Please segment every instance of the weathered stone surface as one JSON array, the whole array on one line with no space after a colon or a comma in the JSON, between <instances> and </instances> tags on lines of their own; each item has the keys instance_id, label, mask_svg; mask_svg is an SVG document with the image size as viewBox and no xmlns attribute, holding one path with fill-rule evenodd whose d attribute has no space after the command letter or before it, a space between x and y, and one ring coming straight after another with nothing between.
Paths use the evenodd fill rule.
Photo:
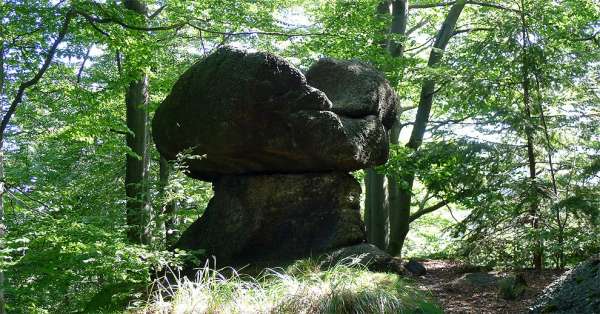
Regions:
<instances>
[{"instance_id":1,"label":"weathered stone surface","mask_svg":"<svg viewBox=\"0 0 600 314\"><path fill-rule=\"evenodd\" d=\"M338 249L325 255L323 259L324 266L329 267L339 264L346 265L361 265L372 271L381 272L390 272L400 274L404 274L402 267L401 261L395 258L371 244L363 243L356 245L350 246Z\"/></svg>"},{"instance_id":2,"label":"weathered stone surface","mask_svg":"<svg viewBox=\"0 0 600 314\"><path fill-rule=\"evenodd\" d=\"M529 313L600 313L600 255L596 255L566 273L547 287L531 308Z\"/></svg>"},{"instance_id":3,"label":"weathered stone surface","mask_svg":"<svg viewBox=\"0 0 600 314\"><path fill-rule=\"evenodd\" d=\"M157 110L153 122L153 136L159 152L168 159L175 159L178 153L187 152L200 157L187 160L190 177L212 180L221 175L317 172L322 171L350 171L384 163L388 156L387 126L394 115L395 101L384 78L371 68L361 63L343 62L339 67L326 67L331 61L318 63L310 73L313 81L332 93L334 103L321 91L309 85L303 74L283 59L267 53L249 53L230 48L222 48L194 65L181 76L168 96ZM343 77L338 87L331 81L338 76ZM344 89L348 91L348 97L342 97ZM356 101L351 101L349 97L357 97ZM367 96L358 97L363 91Z\"/></svg>"},{"instance_id":4,"label":"weathered stone surface","mask_svg":"<svg viewBox=\"0 0 600 314\"><path fill-rule=\"evenodd\" d=\"M204 214L185 231L176 246L181 249L206 250L206 255L215 256L218 265L241 265L246 263L283 260L323 253L338 248L361 243L365 240L364 228L359 214L360 185L350 174L337 172L323 174L224 176L213 182L215 193Z\"/></svg>"},{"instance_id":5,"label":"weathered stone surface","mask_svg":"<svg viewBox=\"0 0 600 314\"><path fill-rule=\"evenodd\" d=\"M312 65L306 75L307 80L310 85L324 92L333 103L332 111L340 115L359 118L371 115L378 116L387 129L391 128L395 118L397 98L395 93L383 75L369 64L354 60L338 60L325 58Z\"/></svg>"}]
</instances>

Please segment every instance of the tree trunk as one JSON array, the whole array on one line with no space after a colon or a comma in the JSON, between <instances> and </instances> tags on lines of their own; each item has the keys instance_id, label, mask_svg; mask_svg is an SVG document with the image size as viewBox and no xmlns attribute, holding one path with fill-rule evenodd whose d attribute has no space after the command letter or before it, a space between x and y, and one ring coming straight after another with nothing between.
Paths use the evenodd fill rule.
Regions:
<instances>
[{"instance_id":1,"label":"tree trunk","mask_svg":"<svg viewBox=\"0 0 600 314\"><path fill-rule=\"evenodd\" d=\"M414 171L408 169L407 173L403 179L398 190L398 207L393 210L396 214L391 230L388 251L391 255L400 256L406 236L408 232L412 195L412 188L414 183L415 175ZM410 139L406 146L415 152L421 146L429 119L431 109L435 92L435 80L432 78L427 78L423 81L418 109ZM428 62L428 67L434 68L438 66L443 56L443 53L454 31L458 19L464 8L465 4L465 0L458 0L453 4L440 29L436 37Z\"/></svg>"},{"instance_id":2,"label":"tree trunk","mask_svg":"<svg viewBox=\"0 0 600 314\"><path fill-rule=\"evenodd\" d=\"M6 233L6 227L4 213L4 205L3 198L5 191L4 163L3 148L2 142L0 142L0 250L4 249L4 237ZM0 42L0 100L4 98L4 88L5 74L4 67L5 47L4 42ZM5 283L4 272L0 271L0 314L5 314L5 293L4 295ZM0 109L4 104L0 102Z\"/></svg>"},{"instance_id":3,"label":"tree trunk","mask_svg":"<svg viewBox=\"0 0 600 314\"><path fill-rule=\"evenodd\" d=\"M528 198L529 204L529 214L531 218L531 225L535 232L536 242L533 252L533 258L532 262L535 269L540 271L543 267L543 244L539 234L540 230L539 199L536 184L536 160L534 146L534 129L531 115L530 86L530 73L528 56L529 40L525 15L525 10L524 1L521 1L521 14L520 14L522 26L522 73L523 79L522 83L523 95L523 101L524 109L527 120L527 124L525 129L527 144L527 152L529 171L529 177L531 185L530 194Z\"/></svg>"},{"instance_id":4,"label":"tree trunk","mask_svg":"<svg viewBox=\"0 0 600 314\"><path fill-rule=\"evenodd\" d=\"M170 200L163 204L162 212L164 219L164 228L162 228L165 232L165 242L168 247L172 246L176 241L178 237L176 233L176 223L177 205L174 200ZM168 187L169 179L171 171L171 166L165 158L161 156L160 158L159 171L159 180L160 192L163 197L164 201L168 193Z\"/></svg>"},{"instance_id":5,"label":"tree trunk","mask_svg":"<svg viewBox=\"0 0 600 314\"><path fill-rule=\"evenodd\" d=\"M126 121L129 132L126 137L126 143L133 154L127 154L126 159L125 187L127 200L126 208L127 212L128 238L131 242L147 244L151 242L151 207L149 203L149 197L147 180L148 160L148 79L147 75L141 70L137 73L137 79L130 82L125 94L126 112ZM126 8L145 16L147 12L145 5L137 0L130 0L123 2Z\"/></svg>"},{"instance_id":6,"label":"tree trunk","mask_svg":"<svg viewBox=\"0 0 600 314\"><path fill-rule=\"evenodd\" d=\"M383 250L386 248L386 237L388 233L388 208L386 204L385 175L378 173L374 168L370 168L365 171L365 212L364 217L368 242L375 245ZM389 1L385 0L379 3L376 14L380 17L386 16L389 12ZM381 43L382 47L385 47L385 43Z\"/></svg>"},{"instance_id":7,"label":"tree trunk","mask_svg":"<svg viewBox=\"0 0 600 314\"><path fill-rule=\"evenodd\" d=\"M398 243L403 243L409 229L409 224L410 206L404 206L403 204L406 200L402 199L398 182L394 176L387 176L388 187L387 185L390 226L390 231L388 247L385 249L389 252L394 252L393 255L399 255L401 251L401 244L399 248ZM395 0L392 4L392 23L390 31L393 34L405 35L408 21L408 0ZM397 108L398 115L395 120L389 135L391 145L399 145L399 137L401 130L400 122L401 108ZM388 42L388 51L391 56L401 58L404 52L404 45L393 41ZM402 210L408 208L408 211Z\"/></svg>"},{"instance_id":8,"label":"tree trunk","mask_svg":"<svg viewBox=\"0 0 600 314\"><path fill-rule=\"evenodd\" d=\"M538 101L538 108L544 133L546 144L546 148L548 156L548 160L554 196L555 199L558 199L558 191L554 166L553 161L553 149L544 112L543 101L540 85L540 72L535 72L535 80L537 89ZM558 245L559 247L557 268L562 269L564 268L564 225L561 218L559 206L556 209L555 217L558 228Z\"/></svg>"}]
</instances>

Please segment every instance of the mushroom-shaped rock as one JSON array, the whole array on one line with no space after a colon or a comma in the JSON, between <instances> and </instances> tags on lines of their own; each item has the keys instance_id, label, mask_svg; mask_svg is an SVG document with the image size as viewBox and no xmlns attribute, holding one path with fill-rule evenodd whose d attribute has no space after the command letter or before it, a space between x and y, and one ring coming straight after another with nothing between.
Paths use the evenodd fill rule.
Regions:
<instances>
[{"instance_id":1,"label":"mushroom-shaped rock","mask_svg":"<svg viewBox=\"0 0 600 314\"><path fill-rule=\"evenodd\" d=\"M190 176L211 181L223 175L318 172L329 171L350 171L384 163L388 156L387 130L393 118L396 99L389 85L377 71L365 64L352 61L338 63L331 61L317 63L314 69L309 70L310 81L297 69L285 60L272 54L259 52L251 53L227 47L220 49L192 66L177 81L170 94L158 108L153 119L153 136L159 152L168 159L174 160L181 152L193 157L185 158ZM343 66L334 67L324 66L332 62ZM316 86L322 86L322 91L309 84L314 81ZM344 77L337 86L335 77ZM325 94L331 91L332 98Z\"/></svg>"}]
</instances>

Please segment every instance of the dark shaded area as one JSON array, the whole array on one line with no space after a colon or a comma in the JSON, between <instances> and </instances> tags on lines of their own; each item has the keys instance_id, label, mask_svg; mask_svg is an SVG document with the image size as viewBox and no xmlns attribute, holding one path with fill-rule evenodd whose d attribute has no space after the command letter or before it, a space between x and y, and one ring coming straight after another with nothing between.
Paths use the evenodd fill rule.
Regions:
<instances>
[{"instance_id":1,"label":"dark shaded area","mask_svg":"<svg viewBox=\"0 0 600 314\"><path fill-rule=\"evenodd\" d=\"M419 276L425 275L427 271L426 270L425 266L421 263L415 260L409 260L404 266L405 269L410 273L414 275Z\"/></svg>"},{"instance_id":2,"label":"dark shaded area","mask_svg":"<svg viewBox=\"0 0 600 314\"><path fill-rule=\"evenodd\" d=\"M218 265L240 265L268 260L287 260L321 253L337 248L364 242L364 228L359 214L360 203L360 187L356 179L345 173L329 173L327 174L306 174L243 176L224 176L214 183L215 194L204 214L185 231L176 245L178 248L194 250L200 248L206 250L205 255L216 256Z\"/></svg>"},{"instance_id":3,"label":"dark shaded area","mask_svg":"<svg viewBox=\"0 0 600 314\"><path fill-rule=\"evenodd\" d=\"M600 313L600 255L596 255L566 273L547 287L531 308L530 313Z\"/></svg>"}]
</instances>

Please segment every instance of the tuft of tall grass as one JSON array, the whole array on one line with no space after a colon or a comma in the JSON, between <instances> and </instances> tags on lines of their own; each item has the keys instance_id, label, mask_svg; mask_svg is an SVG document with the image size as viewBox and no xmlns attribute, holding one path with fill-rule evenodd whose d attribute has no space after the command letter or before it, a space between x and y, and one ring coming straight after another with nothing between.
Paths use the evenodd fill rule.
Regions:
<instances>
[{"instance_id":1,"label":"tuft of tall grass","mask_svg":"<svg viewBox=\"0 0 600 314\"><path fill-rule=\"evenodd\" d=\"M442 313L439 307L430 301L429 297L420 292L396 274L374 273L361 266L342 263L323 269L315 261L303 260L285 269L267 269L261 275L254 277L239 274L233 269L215 270L205 267L199 269L195 280L174 277L173 282L168 282L164 279L156 281L156 287L145 307L136 313L160 314L173 313L180 314L195 313L304 313L308 314L347 313Z\"/></svg>"}]
</instances>

